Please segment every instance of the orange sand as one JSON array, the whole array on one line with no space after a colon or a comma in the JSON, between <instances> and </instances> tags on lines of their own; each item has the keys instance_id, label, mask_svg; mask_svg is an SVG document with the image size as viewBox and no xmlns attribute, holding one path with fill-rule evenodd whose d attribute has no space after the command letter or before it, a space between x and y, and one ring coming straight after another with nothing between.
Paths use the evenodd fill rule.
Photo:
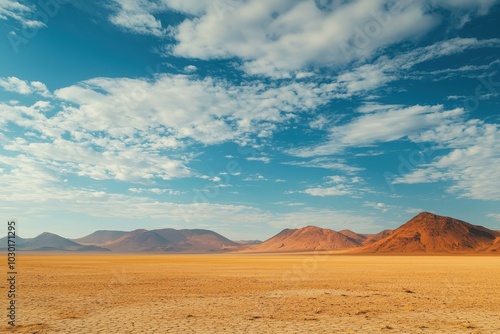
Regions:
<instances>
[{"instance_id":1,"label":"orange sand","mask_svg":"<svg viewBox=\"0 0 500 334\"><path fill-rule=\"evenodd\" d=\"M343 256L271 254L167 255L33 255L19 254L17 328L9 330L6 317L0 327L0 332L45 333L293 333L500 333L500 257L380 256ZM2 305L7 305L6 293L2 293ZM6 291L6 282L2 279L1 290Z\"/></svg>"}]
</instances>

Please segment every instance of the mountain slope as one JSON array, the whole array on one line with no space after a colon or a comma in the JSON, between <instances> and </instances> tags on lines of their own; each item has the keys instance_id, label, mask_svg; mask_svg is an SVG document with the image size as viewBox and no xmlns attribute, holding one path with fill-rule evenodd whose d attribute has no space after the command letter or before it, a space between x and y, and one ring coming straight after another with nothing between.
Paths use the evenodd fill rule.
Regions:
<instances>
[{"instance_id":1,"label":"mountain slope","mask_svg":"<svg viewBox=\"0 0 500 334\"><path fill-rule=\"evenodd\" d=\"M368 235L364 234L360 234L347 229L345 229L338 232L354 240L358 243L361 244L367 239Z\"/></svg>"},{"instance_id":2,"label":"mountain slope","mask_svg":"<svg viewBox=\"0 0 500 334\"><path fill-rule=\"evenodd\" d=\"M37 251L70 251L93 252L107 252L109 249L92 245L84 245L52 233L45 232L34 238L23 238L16 236L16 247L18 250ZM7 237L0 239L0 245L3 245L7 246Z\"/></svg>"},{"instance_id":3,"label":"mountain slope","mask_svg":"<svg viewBox=\"0 0 500 334\"><path fill-rule=\"evenodd\" d=\"M428 212L424 212L419 214L384 238L372 244L355 251L362 253L464 253L479 252L485 250L493 244L499 233L483 227L470 224L466 222L449 217L439 216Z\"/></svg>"},{"instance_id":4,"label":"mountain slope","mask_svg":"<svg viewBox=\"0 0 500 334\"><path fill-rule=\"evenodd\" d=\"M151 230L154 232L160 235L161 236L170 243L179 243L186 242L187 240L183 233L181 233L181 231L171 228L163 228L165 229L161 229Z\"/></svg>"},{"instance_id":5,"label":"mountain slope","mask_svg":"<svg viewBox=\"0 0 500 334\"><path fill-rule=\"evenodd\" d=\"M127 233L116 240L106 243L105 246L116 252L153 252L194 253L219 252L235 249L242 246L217 233L209 230L196 229L192 230L178 230L167 228L169 229L147 230L137 230Z\"/></svg>"},{"instance_id":6,"label":"mountain slope","mask_svg":"<svg viewBox=\"0 0 500 334\"><path fill-rule=\"evenodd\" d=\"M162 251L166 246L167 248L168 241L156 232L141 229L130 232L126 233L126 234L114 241L110 242L105 245L109 248L114 251L121 252L147 252Z\"/></svg>"},{"instance_id":7,"label":"mountain slope","mask_svg":"<svg viewBox=\"0 0 500 334\"><path fill-rule=\"evenodd\" d=\"M246 249L247 251L264 252L300 251L325 250L338 250L356 247L360 245L356 240L338 232L313 226L309 226L299 229L286 229L274 236L258 245L253 246Z\"/></svg>"},{"instance_id":8,"label":"mountain slope","mask_svg":"<svg viewBox=\"0 0 500 334\"><path fill-rule=\"evenodd\" d=\"M496 238L493 244L486 249L485 250L486 253L500 254L500 236L498 237ZM498 232L499 234L500 235L500 232Z\"/></svg>"},{"instance_id":9,"label":"mountain slope","mask_svg":"<svg viewBox=\"0 0 500 334\"><path fill-rule=\"evenodd\" d=\"M227 249L235 248L241 246L237 243L232 241L217 233L213 231L200 229L195 229L189 230L185 229L180 231L186 238L189 242L189 243L197 245L197 247L208 250Z\"/></svg>"},{"instance_id":10,"label":"mountain slope","mask_svg":"<svg viewBox=\"0 0 500 334\"><path fill-rule=\"evenodd\" d=\"M122 231L100 230L92 233L84 237L76 239L72 239L72 241L85 245L103 245L109 242L117 240L128 232Z\"/></svg>"},{"instance_id":11,"label":"mountain slope","mask_svg":"<svg viewBox=\"0 0 500 334\"><path fill-rule=\"evenodd\" d=\"M387 229L375 234L366 234L367 238L363 241L362 245L369 245L374 243L390 235L393 231L394 230L392 230Z\"/></svg>"},{"instance_id":12,"label":"mountain slope","mask_svg":"<svg viewBox=\"0 0 500 334\"><path fill-rule=\"evenodd\" d=\"M71 250L76 250L83 246L70 240L49 232L45 232L32 239L26 239L23 248L28 249L36 250L37 249L46 249Z\"/></svg>"}]
</instances>

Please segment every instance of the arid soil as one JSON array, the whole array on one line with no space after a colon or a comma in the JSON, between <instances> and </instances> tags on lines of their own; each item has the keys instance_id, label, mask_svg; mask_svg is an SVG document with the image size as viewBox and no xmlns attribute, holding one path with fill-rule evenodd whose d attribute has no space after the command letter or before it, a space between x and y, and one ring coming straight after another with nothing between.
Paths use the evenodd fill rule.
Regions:
<instances>
[{"instance_id":1,"label":"arid soil","mask_svg":"<svg viewBox=\"0 0 500 334\"><path fill-rule=\"evenodd\" d=\"M0 327L1 333L279 333L500 333L500 257L487 256L363 256L296 254L136 255L36 255L18 254L17 328L8 329L6 316ZM6 280L1 280L2 302L6 306Z\"/></svg>"}]
</instances>

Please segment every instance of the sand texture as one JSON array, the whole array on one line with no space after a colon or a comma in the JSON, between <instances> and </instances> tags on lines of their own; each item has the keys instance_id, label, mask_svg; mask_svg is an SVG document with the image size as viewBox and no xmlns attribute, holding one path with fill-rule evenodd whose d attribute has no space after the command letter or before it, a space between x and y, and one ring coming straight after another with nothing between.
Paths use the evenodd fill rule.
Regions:
<instances>
[{"instance_id":1,"label":"sand texture","mask_svg":"<svg viewBox=\"0 0 500 334\"><path fill-rule=\"evenodd\" d=\"M500 256L366 256L275 254L147 255L35 255L19 254L17 327L9 329L5 320L0 326L2 333L283 333L500 333ZM6 283L2 279L2 291L6 291ZM6 305L6 297L3 293L2 301Z\"/></svg>"}]
</instances>

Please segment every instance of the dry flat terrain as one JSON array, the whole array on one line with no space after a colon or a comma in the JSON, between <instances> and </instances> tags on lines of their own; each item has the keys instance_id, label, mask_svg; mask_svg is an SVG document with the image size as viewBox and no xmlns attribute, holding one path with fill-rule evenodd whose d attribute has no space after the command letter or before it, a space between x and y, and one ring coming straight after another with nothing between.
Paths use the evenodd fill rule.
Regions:
<instances>
[{"instance_id":1,"label":"dry flat terrain","mask_svg":"<svg viewBox=\"0 0 500 334\"><path fill-rule=\"evenodd\" d=\"M160 255L32 255L20 254L18 260L18 326L13 330L7 329L5 317L0 332L47 333L500 333L500 257L484 256L368 256L277 254ZM6 305L6 283L2 280L2 302Z\"/></svg>"}]
</instances>

